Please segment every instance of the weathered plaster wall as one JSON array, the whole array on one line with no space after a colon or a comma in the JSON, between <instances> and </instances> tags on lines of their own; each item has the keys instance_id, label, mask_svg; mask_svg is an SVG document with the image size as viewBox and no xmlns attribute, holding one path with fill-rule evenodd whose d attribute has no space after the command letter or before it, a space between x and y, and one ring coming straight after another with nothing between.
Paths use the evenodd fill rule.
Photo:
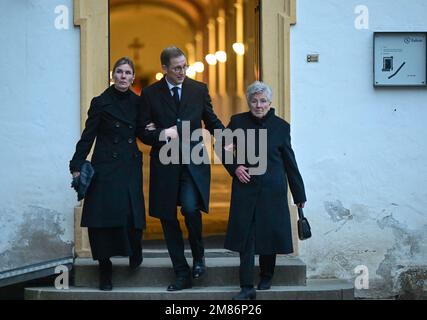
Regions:
<instances>
[{"instance_id":1,"label":"weathered plaster wall","mask_svg":"<svg viewBox=\"0 0 427 320\"><path fill-rule=\"evenodd\" d=\"M373 31L427 31L427 3L423 0L367 0L363 1L347 0L297 0L297 23L292 29L292 135L297 158L307 187L308 201L305 211L313 227L313 239L301 243L301 256L307 264L310 277L336 277L352 279L356 277L354 268L359 265L367 265L369 273L369 290L355 290L358 296L384 297L399 295L403 290L406 274L418 269L418 279L422 279L427 261L427 128L425 122L427 118L427 89L413 88L387 88L377 89L373 87ZM358 5L365 5L369 13L368 29L355 28L355 19L361 15L354 11ZM306 54L320 53L320 63L306 63ZM418 285L423 286L422 280Z\"/></svg>"},{"instance_id":2,"label":"weathered plaster wall","mask_svg":"<svg viewBox=\"0 0 427 320\"><path fill-rule=\"evenodd\" d=\"M68 163L80 130L79 85L79 30L73 26L73 0L29 0L25 1L3 0L0 3L0 63L2 70L0 81L0 144L2 148L0 154L0 272L53 259L66 257L72 255L73 229L73 206L76 202L75 195L70 188L70 176L68 172ZM55 26L68 26L67 30Z\"/></svg>"}]
</instances>

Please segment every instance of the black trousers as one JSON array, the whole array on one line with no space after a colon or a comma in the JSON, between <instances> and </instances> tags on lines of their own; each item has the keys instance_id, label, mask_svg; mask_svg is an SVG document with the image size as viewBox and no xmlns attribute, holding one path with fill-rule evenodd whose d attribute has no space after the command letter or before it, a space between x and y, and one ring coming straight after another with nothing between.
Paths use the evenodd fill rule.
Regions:
<instances>
[{"instance_id":1,"label":"black trousers","mask_svg":"<svg viewBox=\"0 0 427 320\"><path fill-rule=\"evenodd\" d=\"M253 221L250 227L249 235L243 252L240 252L240 266L239 270L240 284L241 287L253 287L254 285L255 254L255 221ZM259 255L260 277L264 277L271 278L273 277L276 261L276 254L269 255Z\"/></svg>"},{"instance_id":2,"label":"black trousers","mask_svg":"<svg viewBox=\"0 0 427 320\"><path fill-rule=\"evenodd\" d=\"M181 204L181 212L185 218L185 222L189 235L189 241L194 262L202 259L204 255L204 246L202 236L202 217L199 209L200 197L199 192L188 169L183 165L180 178L179 200ZM161 219L162 228L170 257L172 261L173 267L176 275L180 277L189 276L190 268L184 254L184 242L182 233L178 219L172 220Z\"/></svg>"}]
</instances>

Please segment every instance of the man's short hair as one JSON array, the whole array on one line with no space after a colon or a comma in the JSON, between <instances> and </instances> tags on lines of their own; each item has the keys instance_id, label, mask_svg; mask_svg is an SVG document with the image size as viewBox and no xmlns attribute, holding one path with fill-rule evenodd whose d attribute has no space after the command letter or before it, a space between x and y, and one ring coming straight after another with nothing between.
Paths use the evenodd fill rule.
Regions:
<instances>
[{"instance_id":1,"label":"man's short hair","mask_svg":"<svg viewBox=\"0 0 427 320\"><path fill-rule=\"evenodd\" d=\"M163 50L160 57L162 66L163 65L168 66L170 65L170 60L181 56L185 56L184 52L180 49L174 46L172 46Z\"/></svg>"}]
</instances>

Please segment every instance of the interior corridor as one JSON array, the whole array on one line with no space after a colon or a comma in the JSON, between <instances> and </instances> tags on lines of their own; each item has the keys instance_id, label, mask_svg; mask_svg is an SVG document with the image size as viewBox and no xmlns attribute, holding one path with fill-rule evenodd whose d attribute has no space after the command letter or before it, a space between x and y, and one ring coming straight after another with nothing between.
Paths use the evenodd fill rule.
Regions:
<instances>
[{"instance_id":1,"label":"interior corridor","mask_svg":"<svg viewBox=\"0 0 427 320\"><path fill-rule=\"evenodd\" d=\"M110 45L110 68L119 57L128 56L135 61L136 77L133 89L138 95L142 88L162 78L162 72L159 56L163 48L173 45L180 47L186 54L190 67L187 76L208 84L215 112L226 126L231 115L248 110L245 99L245 87L259 77L259 22L259 1L253 0L109 0L110 21L109 35ZM203 216L204 236L221 235L226 232L231 188L231 178L221 165L212 165L210 213ZM145 240L163 239L160 221L147 216L147 229L144 235ZM144 154L144 190L148 213L149 169L149 147L138 143ZM182 214L178 213L179 219L185 231Z\"/></svg>"}]
</instances>

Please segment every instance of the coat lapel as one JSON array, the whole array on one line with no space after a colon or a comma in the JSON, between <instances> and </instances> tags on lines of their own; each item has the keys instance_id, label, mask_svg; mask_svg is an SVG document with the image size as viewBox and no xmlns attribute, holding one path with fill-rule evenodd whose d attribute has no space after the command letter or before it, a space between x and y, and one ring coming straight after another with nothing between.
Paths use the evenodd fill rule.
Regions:
<instances>
[{"instance_id":1,"label":"coat lapel","mask_svg":"<svg viewBox=\"0 0 427 320\"><path fill-rule=\"evenodd\" d=\"M159 89L160 92L159 93L161 97L168 107L176 114L177 112L176 106L172 96L170 92L166 81L164 77L163 79L159 81L161 82Z\"/></svg>"},{"instance_id":2,"label":"coat lapel","mask_svg":"<svg viewBox=\"0 0 427 320\"><path fill-rule=\"evenodd\" d=\"M182 112L187 105L190 98L191 98L192 94L192 87L189 82L187 77L186 79L185 77L184 83L183 81L182 91L180 108L180 112Z\"/></svg>"}]
</instances>

